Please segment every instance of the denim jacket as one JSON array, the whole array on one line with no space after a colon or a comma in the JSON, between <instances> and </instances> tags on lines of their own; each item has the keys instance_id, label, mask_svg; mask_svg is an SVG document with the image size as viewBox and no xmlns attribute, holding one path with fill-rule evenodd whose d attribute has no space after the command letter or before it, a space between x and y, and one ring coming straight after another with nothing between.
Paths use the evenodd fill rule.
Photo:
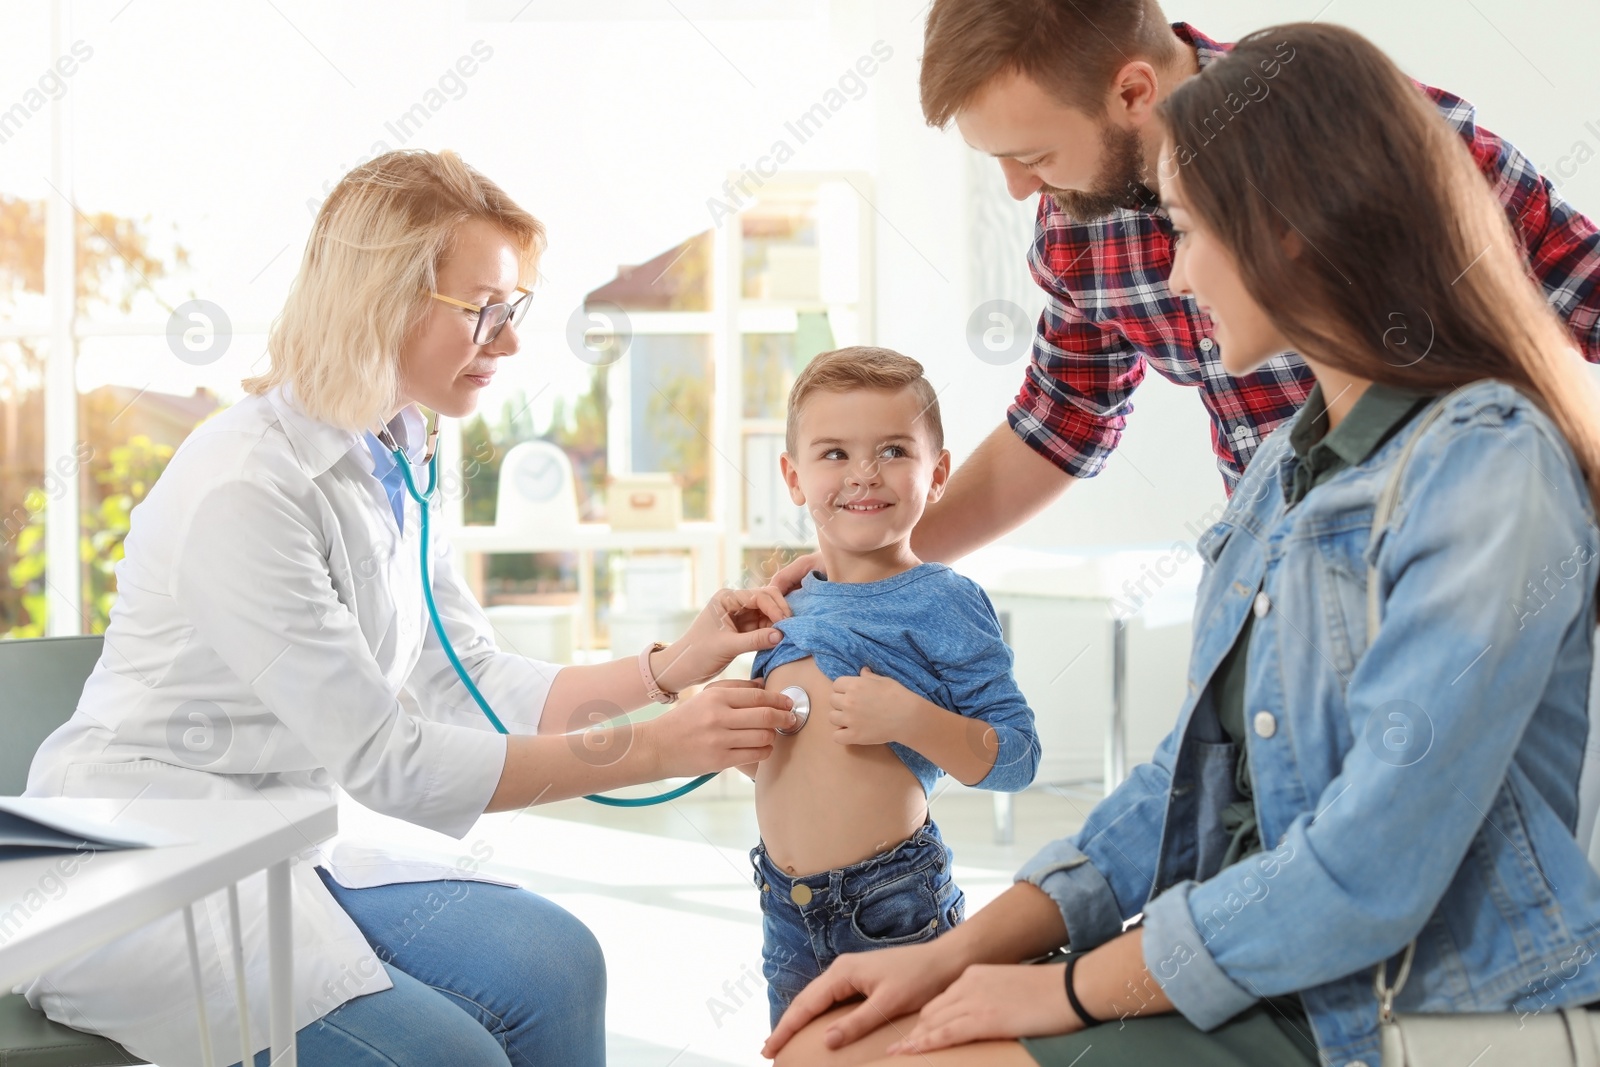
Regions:
<instances>
[{"instance_id":1,"label":"denim jacket","mask_svg":"<svg viewBox=\"0 0 1600 1067\"><path fill-rule=\"evenodd\" d=\"M1117 790L1094 808L1081 832L1046 845L1015 876L1047 891L1060 907L1072 947L1105 943L1142 911L1144 961L1178 1011L1201 1029L1212 1029L1265 997L1299 991L1325 1063L1375 1066L1380 1060L1374 968L1417 940L1416 960L1395 1008L1402 1012L1541 1011L1600 999L1600 881L1574 837L1594 636L1597 531L1587 489L1564 437L1526 397L1504 383L1484 380L1449 396L1443 416L1424 429L1404 474L1394 518L1374 541L1370 527L1376 500L1420 415L1369 456L1285 507L1296 459L1289 444L1293 418L1271 435L1246 471L1222 518L1198 539L1207 566L1198 593L1186 697L1175 728ZM1248 753L1264 850L1223 869L1222 809L1234 798L1234 747L1219 727L1207 684L1241 628L1247 611L1256 612L1245 690ZM1378 567L1381 627L1366 633L1368 561Z\"/></svg>"}]
</instances>

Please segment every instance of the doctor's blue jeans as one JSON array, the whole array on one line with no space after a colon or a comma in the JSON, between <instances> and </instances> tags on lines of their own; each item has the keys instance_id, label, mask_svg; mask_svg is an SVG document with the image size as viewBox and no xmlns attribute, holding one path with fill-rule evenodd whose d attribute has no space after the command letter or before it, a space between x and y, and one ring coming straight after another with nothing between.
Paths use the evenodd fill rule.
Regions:
<instances>
[{"instance_id":1,"label":"doctor's blue jeans","mask_svg":"<svg viewBox=\"0 0 1600 1067\"><path fill-rule=\"evenodd\" d=\"M479 882L410 882L359 889L342 888L324 869L317 869L326 886L371 944L395 987L353 998L297 1032L298 1060L307 1067L420 1067L424 1065L601 1067L605 1062L605 968L600 946L586 926L559 906L527 890ZM254 1056L255 1067L268 1065L267 1049Z\"/></svg>"}]
</instances>

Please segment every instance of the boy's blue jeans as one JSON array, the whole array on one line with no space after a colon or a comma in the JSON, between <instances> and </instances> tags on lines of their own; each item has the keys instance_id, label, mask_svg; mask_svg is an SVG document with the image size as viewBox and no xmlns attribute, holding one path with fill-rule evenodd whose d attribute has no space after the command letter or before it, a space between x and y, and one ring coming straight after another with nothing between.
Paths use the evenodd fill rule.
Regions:
<instances>
[{"instance_id":1,"label":"boy's blue jeans","mask_svg":"<svg viewBox=\"0 0 1600 1067\"><path fill-rule=\"evenodd\" d=\"M931 818L907 840L883 853L843 868L792 878L769 859L763 842L749 852L763 917L763 973L767 982L771 1022L774 1027L791 1000L841 954L931 941L965 918L965 896L950 876L951 855Z\"/></svg>"}]
</instances>

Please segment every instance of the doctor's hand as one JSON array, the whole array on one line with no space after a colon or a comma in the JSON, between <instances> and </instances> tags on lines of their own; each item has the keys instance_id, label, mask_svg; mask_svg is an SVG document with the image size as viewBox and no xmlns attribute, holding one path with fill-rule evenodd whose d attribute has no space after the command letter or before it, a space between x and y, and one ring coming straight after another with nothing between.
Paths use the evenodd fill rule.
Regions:
<instances>
[{"instance_id":1,"label":"doctor's hand","mask_svg":"<svg viewBox=\"0 0 1600 1067\"><path fill-rule=\"evenodd\" d=\"M653 654L651 661L658 684L671 693L716 677L737 656L745 652L767 649L779 643L783 634L771 625L793 615L782 595L771 585L755 589L722 589L715 594L679 640Z\"/></svg>"},{"instance_id":2,"label":"doctor's hand","mask_svg":"<svg viewBox=\"0 0 1600 1067\"><path fill-rule=\"evenodd\" d=\"M695 776L764 760L772 754L776 728L788 728L793 724L792 701L780 693L767 691L761 683L748 680L722 680L713 682L658 717L641 725L643 734L650 739L660 777Z\"/></svg>"},{"instance_id":3,"label":"doctor's hand","mask_svg":"<svg viewBox=\"0 0 1600 1067\"><path fill-rule=\"evenodd\" d=\"M814 569L823 570L823 560L820 552L812 552L800 556L783 567L774 574L769 585L785 595L799 588L804 577Z\"/></svg>"}]
</instances>

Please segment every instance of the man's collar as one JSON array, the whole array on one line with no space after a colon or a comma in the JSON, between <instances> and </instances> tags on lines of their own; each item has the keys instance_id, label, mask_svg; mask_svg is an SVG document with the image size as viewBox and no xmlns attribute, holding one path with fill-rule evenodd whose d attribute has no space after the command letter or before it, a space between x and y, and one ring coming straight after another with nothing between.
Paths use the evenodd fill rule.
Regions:
<instances>
[{"instance_id":1,"label":"man's collar","mask_svg":"<svg viewBox=\"0 0 1600 1067\"><path fill-rule=\"evenodd\" d=\"M1171 23L1172 30L1181 40L1195 48L1198 66L1203 69L1211 62L1231 50L1233 44L1216 42L1184 22Z\"/></svg>"},{"instance_id":2,"label":"man's collar","mask_svg":"<svg viewBox=\"0 0 1600 1067\"><path fill-rule=\"evenodd\" d=\"M1187 45L1194 47L1198 66L1202 70L1216 59L1225 54L1232 48L1231 43L1220 43L1211 39L1183 21L1170 24L1174 34ZM1164 206L1157 202L1153 202L1141 209L1158 219L1160 223L1170 227L1170 218Z\"/></svg>"}]
</instances>

